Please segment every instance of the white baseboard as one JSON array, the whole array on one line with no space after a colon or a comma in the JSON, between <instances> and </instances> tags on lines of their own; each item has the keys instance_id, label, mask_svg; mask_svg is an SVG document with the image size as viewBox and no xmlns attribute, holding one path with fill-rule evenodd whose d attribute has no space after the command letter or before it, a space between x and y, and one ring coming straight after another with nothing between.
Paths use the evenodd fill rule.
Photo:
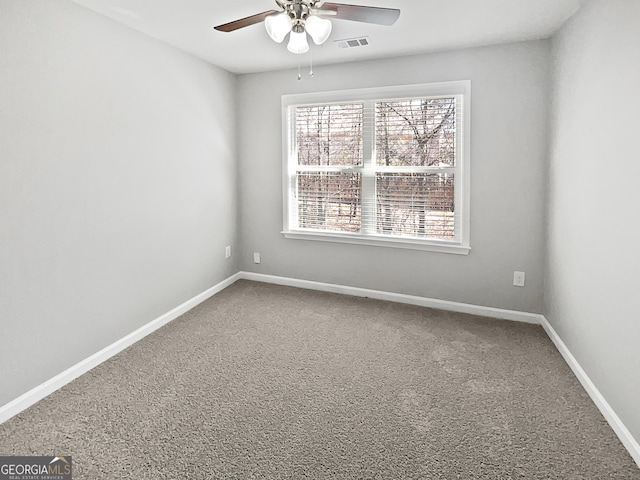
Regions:
<instances>
[{"instance_id":1,"label":"white baseboard","mask_svg":"<svg viewBox=\"0 0 640 480\"><path fill-rule=\"evenodd\" d=\"M588 394L639 467L640 467L640 445L632 435L603 396L595 385L591 380L546 318L542 316L542 325L547 334L567 363Z\"/></svg>"},{"instance_id":2,"label":"white baseboard","mask_svg":"<svg viewBox=\"0 0 640 480\"><path fill-rule=\"evenodd\" d=\"M390 301L394 302L462 313L466 313L494 318L534 324L541 324L542 315L511 310L435 299L423 297L368 289L341 285L318 282L249 272L239 272L240 278L249 280L308 289Z\"/></svg>"},{"instance_id":3,"label":"white baseboard","mask_svg":"<svg viewBox=\"0 0 640 480\"><path fill-rule=\"evenodd\" d=\"M138 341L163 326L172 321L233 283L241 277L238 273L233 275L145 325L82 361L76 364L40 385L32 389L10 402L0 407L0 424L31 406L37 402L65 385Z\"/></svg>"}]
</instances>

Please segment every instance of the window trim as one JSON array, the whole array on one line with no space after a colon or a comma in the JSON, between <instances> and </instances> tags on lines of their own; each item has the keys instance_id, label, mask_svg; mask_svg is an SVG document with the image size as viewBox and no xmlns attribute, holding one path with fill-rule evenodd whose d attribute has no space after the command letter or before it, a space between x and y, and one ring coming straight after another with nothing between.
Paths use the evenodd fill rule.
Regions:
<instances>
[{"instance_id":1,"label":"window trim","mask_svg":"<svg viewBox=\"0 0 640 480\"><path fill-rule=\"evenodd\" d=\"M382 87L283 95L281 99L282 117L283 167L282 171L283 217L283 234L285 238L306 240L334 242L408 249L467 255L470 251L470 125L471 82L467 80ZM408 238L370 234L361 234L291 229L289 225L289 199L290 159L294 154L295 138L289 123L290 108L301 105L368 101L415 97L433 97L455 95L462 97L461 107L462 125L457 125L458 145L461 151L458 157L462 188L454 194L459 198L456 204L461 206L462 210L460 217L460 241Z\"/></svg>"}]
</instances>

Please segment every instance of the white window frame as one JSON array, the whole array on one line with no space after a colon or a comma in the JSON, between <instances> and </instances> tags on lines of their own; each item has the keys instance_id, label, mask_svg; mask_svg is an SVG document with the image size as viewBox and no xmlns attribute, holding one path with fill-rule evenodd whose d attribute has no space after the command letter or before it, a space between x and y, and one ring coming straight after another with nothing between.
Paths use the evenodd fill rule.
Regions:
<instances>
[{"instance_id":1,"label":"white window frame","mask_svg":"<svg viewBox=\"0 0 640 480\"><path fill-rule=\"evenodd\" d=\"M283 95L281 100L282 110L283 150L283 229L282 233L286 238L412 249L466 255L470 252L470 99L471 82L467 80L446 82L323 92ZM292 228L291 224L295 219L297 206L295 200L290 197L290 183L297 173L297 158L294 121L290 120L296 107L320 104L395 100L401 98L440 97L456 95L461 112L456 113L463 120L456 125L456 163L454 169L454 199L456 212L460 212L460 222L455 240L442 240L430 238L421 239L371 234L340 232L321 232ZM363 187L368 176L375 175L376 165L375 134L363 132L364 142L363 147L364 155L362 168L357 169L363 173Z\"/></svg>"}]
</instances>

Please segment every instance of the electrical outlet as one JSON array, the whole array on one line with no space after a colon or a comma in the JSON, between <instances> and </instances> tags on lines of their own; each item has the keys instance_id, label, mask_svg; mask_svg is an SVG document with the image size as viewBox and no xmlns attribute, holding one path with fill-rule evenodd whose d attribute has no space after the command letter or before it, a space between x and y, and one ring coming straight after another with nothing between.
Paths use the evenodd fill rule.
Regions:
<instances>
[{"instance_id":1,"label":"electrical outlet","mask_svg":"<svg viewBox=\"0 0 640 480\"><path fill-rule=\"evenodd\" d=\"M515 271L514 272L513 281L513 285L516 286L520 287L524 287L525 283L525 272Z\"/></svg>"},{"instance_id":2,"label":"electrical outlet","mask_svg":"<svg viewBox=\"0 0 640 480\"><path fill-rule=\"evenodd\" d=\"M232 254L231 251L231 246L226 246L225 249L225 258L230 258Z\"/></svg>"},{"instance_id":3,"label":"electrical outlet","mask_svg":"<svg viewBox=\"0 0 640 480\"><path fill-rule=\"evenodd\" d=\"M254 263L259 264L261 263L261 254L258 252L254 252L253 255Z\"/></svg>"}]
</instances>

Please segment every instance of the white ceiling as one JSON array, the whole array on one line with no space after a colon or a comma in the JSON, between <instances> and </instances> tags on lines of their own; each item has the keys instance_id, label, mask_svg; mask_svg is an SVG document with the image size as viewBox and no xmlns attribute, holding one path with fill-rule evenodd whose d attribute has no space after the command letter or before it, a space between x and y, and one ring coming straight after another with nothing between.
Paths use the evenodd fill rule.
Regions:
<instances>
[{"instance_id":1,"label":"white ceiling","mask_svg":"<svg viewBox=\"0 0 640 480\"><path fill-rule=\"evenodd\" d=\"M317 65L397 56L467 47L505 43L549 37L578 10L583 0L346 0L337 2L402 9L400 17L394 26L388 27L333 19L333 33L323 46L312 45L313 62ZM214 31L213 26L268 10L278 9L273 0L231 0L224 2L213 0L72 0L77 3L234 73L247 73L297 67L300 59L305 66L309 61L309 54L295 55L286 51L286 43L276 44L268 36L262 23L251 26L229 33ZM370 46L345 49L339 48L336 40L369 36Z\"/></svg>"}]
</instances>

